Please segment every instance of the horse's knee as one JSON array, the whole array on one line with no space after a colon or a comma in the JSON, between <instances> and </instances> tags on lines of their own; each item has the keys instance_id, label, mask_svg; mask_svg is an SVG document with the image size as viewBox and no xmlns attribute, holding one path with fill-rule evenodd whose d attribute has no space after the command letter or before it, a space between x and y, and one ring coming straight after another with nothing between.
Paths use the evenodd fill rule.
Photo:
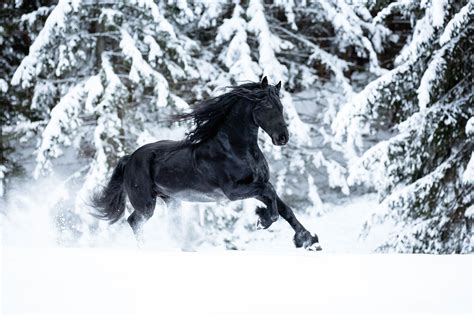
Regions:
<instances>
[{"instance_id":1,"label":"horse's knee","mask_svg":"<svg viewBox=\"0 0 474 316\"><path fill-rule=\"evenodd\" d=\"M145 219L147 220L151 218L153 216L154 212L154 206L149 208L148 208L143 211L142 213Z\"/></svg>"},{"instance_id":2,"label":"horse's knee","mask_svg":"<svg viewBox=\"0 0 474 316\"><path fill-rule=\"evenodd\" d=\"M139 213L136 211L135 211L128 217L127 221L132 229L135 235L140 235L141 233L141 229L143 222L143 220Z\"/></svg>"},{"instance_id":3,"label":"horse's knee","mask_svg":"<svg viewBox=\"0 0 474 316\"><path fill-rule=\"evenodd\" d=\"M145 206L142 212L143 215L146 220L150 219L153 216L156 203L156 198L145 203Z\"/></svg>"},{"instance_id":4,"label":"horse's knee","mask_svg":"<svg viewBox=\"0 0 474 316\"><path fill-rule=\"evenodd\" d=\"M151 201L149 201L140 207L135 207L134 205L135 211L129 216L128 221L129 223L132 228L137 227L142 225L153 216L155 207L155 200Z\"/></svg>"}]
</instances>

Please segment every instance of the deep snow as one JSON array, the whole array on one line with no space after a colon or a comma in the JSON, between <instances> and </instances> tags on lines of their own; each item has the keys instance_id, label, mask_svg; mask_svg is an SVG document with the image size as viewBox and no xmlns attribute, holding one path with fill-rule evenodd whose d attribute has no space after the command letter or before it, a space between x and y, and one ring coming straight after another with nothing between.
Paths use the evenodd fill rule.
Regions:
<instances>
[{"instance_id":1,"label":"deep snow","mask_svg":"<svg viewBox=\"0 0 474 316\"><path fill-rule=\"evenodd\" d=\"M196 252L182 252L166 231L156 232L164 218L158 214L150 224L147 245L142 249L137 249L128 227L111 227L113 233L84 242L83 248L68 248L57 245L48 218L48 199L42 200L43 208L25 202L9 212L2 224L1 310L6 315L18 313L36 315L279 315L347 314L374 315L432 315L472 315L473 256L389 255L370 254L389 230L380 225L366 240L358 238L364 221L378 206L375 194L349 200L340 205L327 204L326 211L319 217L300 216L301 220L310 230L319 234L324 251L316 253L295 249L291 243L292 233L288 225L280 219L269 231L248 231L242 239L242 248L248 251L226 251L204 244L199 246Z\"/></svg>"},{"instance_id":2,"label":"deep snow","mask_svg":"<svg viewBox=\"0 0 474 316\"><path fill-rule=\"evenodd\" d=\"M25 313L35 315L200 315L309 315L315 314L408 315L472 315L473 256L389 255L339 255L304 252L282 253L243 252L237 251L197 253L94 248L7 248L2 249L2 311L6 314Z\"/></svg>"}]
</instances>

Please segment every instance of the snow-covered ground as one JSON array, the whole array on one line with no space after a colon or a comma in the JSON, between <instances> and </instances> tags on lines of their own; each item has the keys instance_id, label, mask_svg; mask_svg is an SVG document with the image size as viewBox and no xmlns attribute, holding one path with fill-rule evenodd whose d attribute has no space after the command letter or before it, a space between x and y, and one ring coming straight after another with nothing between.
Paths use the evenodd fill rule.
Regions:
<instances>
[{"instance_id":1,"label":"snow-covered ground","mask_svg":"<svg viewBox=\"0 0 474 316\"><path fill-rule=\"evenodd\" d=\"M317 233L321 244L325 253L373 253L390 231L388 225L380 226L373 229L367 238L360 236L362 229L364 223L379 206L376 195L369 194L361 197L352 198L339 205L334 205L329 203L325 204L326 212L319 217L312 217L299 215L300 220L312 233ZM284 220L279 220L267 231L258 231L254 233L258 236L245 249L260 251L258 250L293 251L293 246L290 241L293 235L293 232Z\"/></svg>"},{"instance_id":2,"label":"snow-covered ground","mask_svg":"<svg viewBox=\"0 0 474 316\"><path fill-rule=\"evenodd\" d=\"M225 252L162 252L126 249L82 248L6 248L2 251L2 310L4 314L61 315L310 315L316 314L403 315L472 315L473 275L473 256L387 255L341 255L303 252L279 253L229 251Z\"/></svg>"},{"instance_id":3,"label":"snow-covered ground","mask_svg":"<svg viewBox=\"0 0 474 316\"><path fill-rule=\"evenodd\" d=\"M227 251L203 245L194 252L183 252L174 247L166 233L150 233L148 243L143 249L137 249L129 228L124 225L115 229L114 233L97 240L95 246L67 248L56 245L50 222L47 217L47 198L42 201L45 207L24 204L25 210L15 209L2 223L1 309L4 314L59 315L305 315L319 314L402 315L412 314L472 315L473 256L390 255L370 254L388 231L383 226L372 232L366 240L358 237L366 218L379 206L374 195L366 195L338 205L327 204L326 211L321 217L300 216L302 222L313 232L318 232L324 251L316 253L295 249L291 243L292 233L285 221L278 221L269 231L249 231L243 251ZM150 223L150 228L157 228L160 216Z\"/></svg>"}]
</instances>

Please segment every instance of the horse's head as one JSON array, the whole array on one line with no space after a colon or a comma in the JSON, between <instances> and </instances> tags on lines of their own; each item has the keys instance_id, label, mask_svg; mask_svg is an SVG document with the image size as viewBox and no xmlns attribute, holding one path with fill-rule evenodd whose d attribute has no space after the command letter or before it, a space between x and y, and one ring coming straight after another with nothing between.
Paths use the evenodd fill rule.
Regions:
<instances>
[{"instance_id":1,"label":"horse's head","mask_svg":"<svg viewBox=\"0 0 474 316\"><path fill-rule=\"evenodd\" d=\"M253 116L256 124L264 130L271 138L274 145L281 146L287 144L289 138L289 134L283 114L283 107L280 101L279 94L281 86L281 81L275 86L268 85L267 77L264 77L261 83L261 87L266 93L266 97L263 101L256 105L253 111Z\"/></svg>"}]
</instances>

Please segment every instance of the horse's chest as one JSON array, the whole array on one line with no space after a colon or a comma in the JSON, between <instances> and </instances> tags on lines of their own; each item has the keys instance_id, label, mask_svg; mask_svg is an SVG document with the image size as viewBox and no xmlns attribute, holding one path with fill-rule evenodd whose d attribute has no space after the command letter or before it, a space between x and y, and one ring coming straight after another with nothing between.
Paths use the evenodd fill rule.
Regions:
<instances>
[{"instance_id":1,"label":"horse's chest","mask_svg":"<svg viewBox=\"0 0 474 316\"><path fill-rule=\"evenodd\" d=\"M269 171L268 166L262 153L258 150L250 150L247 148L239 148L225 147L226 150L213 151L209 149L200 151L194 157L198 169L203 177L210 179L212 183L220 183L228 181L243 183L260 182L267 182L269 178Z\"/></svg>"},{"instance_id":2,"label":"horse's chest","mask_svg":"<svg viewBox=\"0 0 474 316\"><path fill-rule=\"evenodd\" d=\"M269 171L268 166L265 160L258 157L253 156L249 154L243 159L238 162L234 171L234 178L238 179L239 182L267 182L269 177Z\"/></svg>"}]
</instances>

